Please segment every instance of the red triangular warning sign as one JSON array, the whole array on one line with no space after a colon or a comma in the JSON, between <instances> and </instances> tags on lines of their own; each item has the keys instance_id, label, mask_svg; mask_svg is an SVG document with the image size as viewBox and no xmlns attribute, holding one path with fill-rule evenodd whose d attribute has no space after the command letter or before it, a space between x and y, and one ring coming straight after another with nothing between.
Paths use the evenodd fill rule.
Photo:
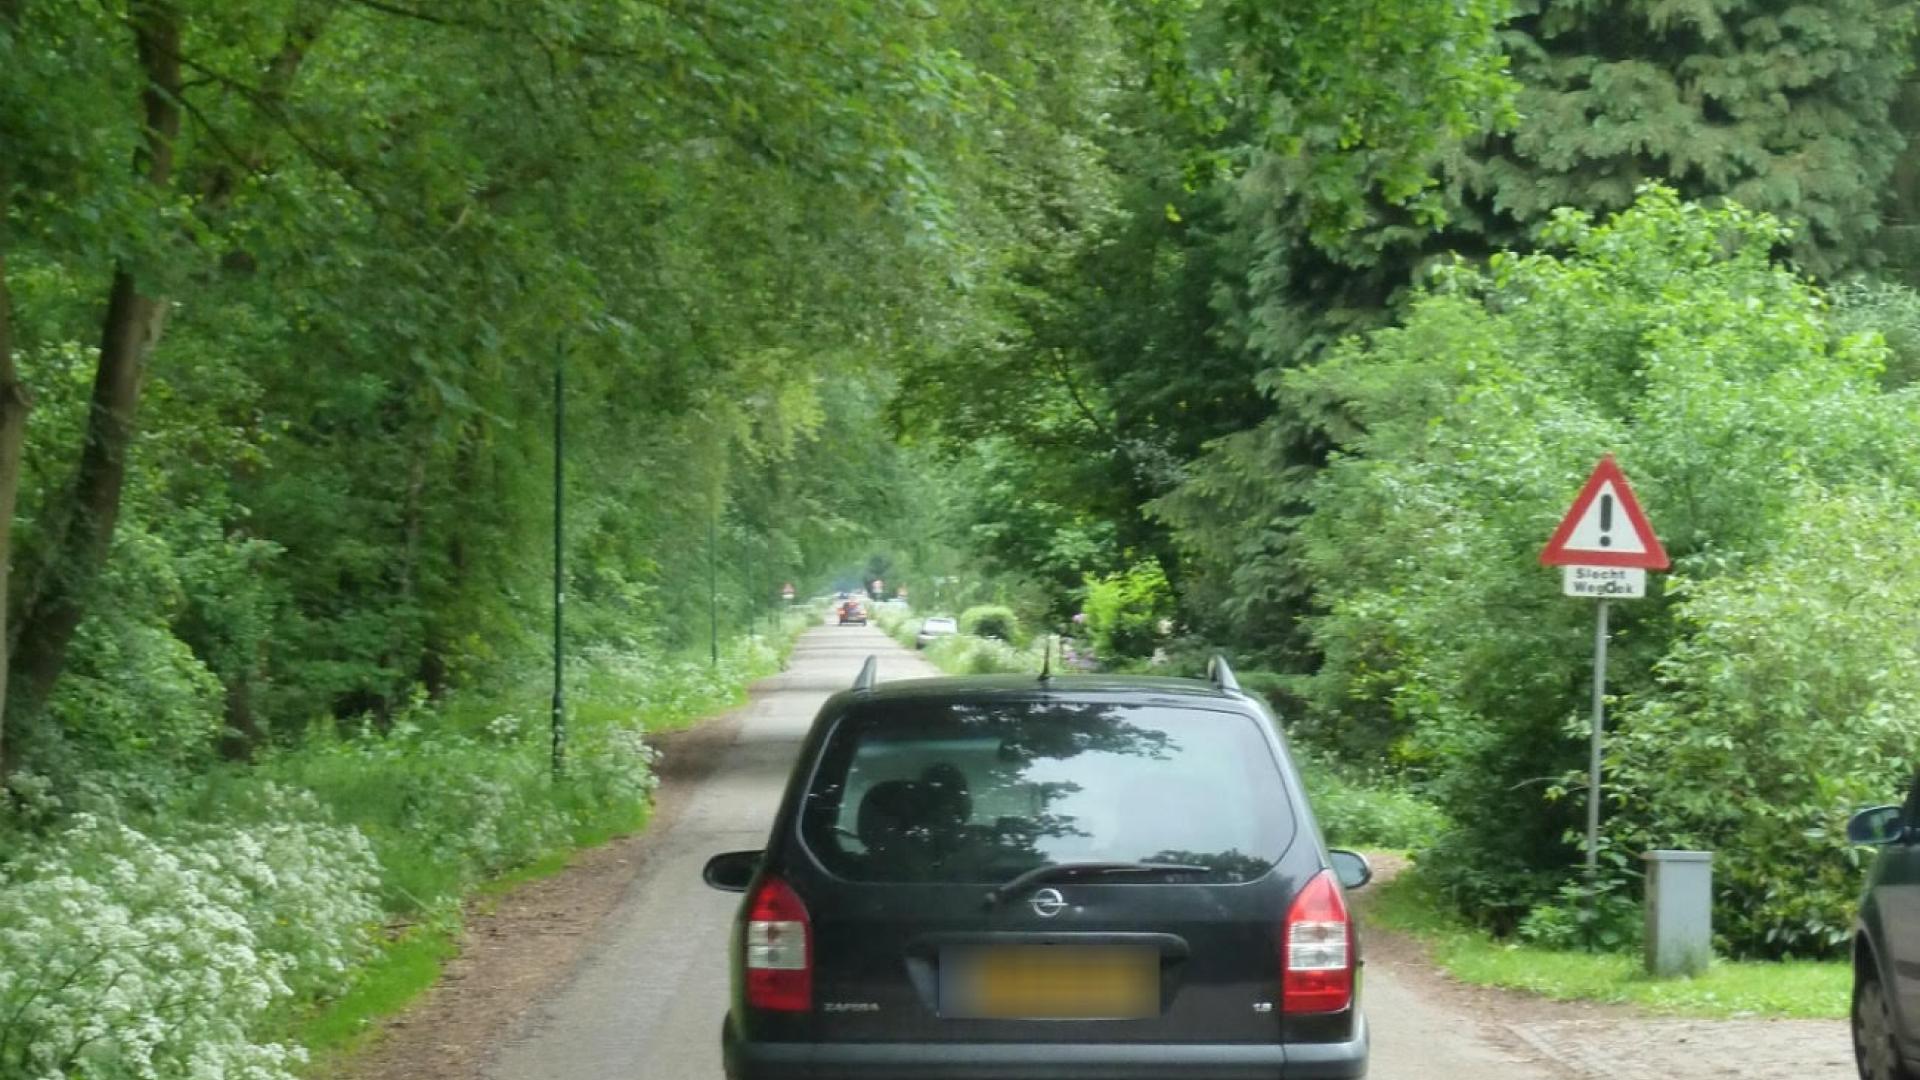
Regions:
<instances>
[{"instance_id":1,"label":"red triangular warning sign","mask_svg":"<svg viewBox=\"0 0 1920 1080\"><path fill-rule=\"evenodd\" d=\"M1671 562L1648 522L1623 473L1610 453L1600 460L1540 555L1540 563L1551 566L1584 565L1665 570Z\"/></svg>"}]
</instances>

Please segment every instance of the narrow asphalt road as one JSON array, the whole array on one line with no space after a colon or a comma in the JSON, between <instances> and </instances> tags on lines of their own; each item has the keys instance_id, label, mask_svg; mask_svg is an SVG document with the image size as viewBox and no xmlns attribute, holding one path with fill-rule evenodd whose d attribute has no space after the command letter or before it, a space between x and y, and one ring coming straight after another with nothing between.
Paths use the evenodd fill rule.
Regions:
<instances>
[{"instance_id":1,"label":"narrow asphalt road","mask_svg":"<svg viewBox=\"0 0 1920 1080\"><path fill-rule=\"evenodd\" d=\"M727 933L737 897L709 890L701 881L701 866L713 852L761 846L799 741L824 698L850 684L866 656L878 654L881 680L938 674L932 667L873 628L822 626L802 637L787 673L759 684L736 738L718 767L665 830L619 907L601 923L572 976L506 1033L486 1073L493 1080L721 1080L717 1038L725 1008ZM1534 1080L1563 1074L1527 1063L1493 1018L1480 1018L1440 1002L1376 963L1366 972L1364 994L1374 1031L1373 1076L1430 1080Z\"/></svg>"}]
</instances>

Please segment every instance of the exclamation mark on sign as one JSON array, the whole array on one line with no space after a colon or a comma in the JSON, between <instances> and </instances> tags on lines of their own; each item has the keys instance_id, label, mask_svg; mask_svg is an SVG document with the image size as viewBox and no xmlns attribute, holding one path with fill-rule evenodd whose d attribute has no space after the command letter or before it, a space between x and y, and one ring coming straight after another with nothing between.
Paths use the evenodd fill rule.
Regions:
<instances>
[{"instance_id":1,"label":"exclamation mark on sign","mask_svg":"<svg viewBox=\"0 0 1920 1080\"><path fill-rule=\"evenodd\" d=\"M1602 547L1609 547L1611 543L1610 531L1612 523L1614 500L1613 495L1603 493L1600 497L1600 514L1599 523L1601 531L1599 542Z\"/></svg>"}]
</instances>

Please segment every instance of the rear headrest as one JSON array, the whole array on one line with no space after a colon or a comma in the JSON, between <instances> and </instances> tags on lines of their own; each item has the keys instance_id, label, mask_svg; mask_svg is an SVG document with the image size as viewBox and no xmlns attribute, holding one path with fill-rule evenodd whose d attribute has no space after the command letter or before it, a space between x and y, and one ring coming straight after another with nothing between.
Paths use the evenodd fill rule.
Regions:
<instances>
[{"instance_id":1,"label":"rear headrest","mask_svg":"<svg viewBox=\"0 0 1920 1080\"><path fill-rule=\"evenodd\" d=\"M927 766L921 775L920 783L926 790L930 813L945 820L941 824L963 824L971 818L972 803L965 776L957 767L949 763L942 762Z\"/></svg>"},{"instance_id":2,"label":"rear headrest","mask_svg":"<svg viewBox=\"0 0 1920 1080\"><path fill-rule=\"evenodd\" d=\"M919 780L889 780L873 785L862 798L855 827L860 840L871 852L905 843L942 846L957 842L971 816L971 801L963 774L951 764L940 763L927 767Z\"/></svg>"},{"instance_id":3,"label":"rear headrest","mask_svg":"<svg viewBox=\"0 0 1920 1080\"><path fill-rule=\"evenodd\" d=\"M926 796L920 784L914 781L892 780L875 784L864 795L857 816L856 831L862 843L871 851L894 845L906 838L910 830L924 822Z\"/></svg>"}]
</instances>

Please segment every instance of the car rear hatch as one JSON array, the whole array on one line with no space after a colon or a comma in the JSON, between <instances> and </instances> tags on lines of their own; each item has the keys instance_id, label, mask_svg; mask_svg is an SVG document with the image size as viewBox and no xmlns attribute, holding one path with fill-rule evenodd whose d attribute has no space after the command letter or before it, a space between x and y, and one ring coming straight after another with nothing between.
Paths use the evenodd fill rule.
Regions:
<instances>
[{"instance_id":1,"label":"car rear hatch","mask_svg":"<svg viewBox=\"0 0 1920 1080\"><path fill-rule=\"evenodd\" d=\"M1139 704L1041 698L980 704L907 701L852 708L826 742L799 818L799 850L785 861L811 915L812 1037L827 1041L1269 1042L1280 1034L1280 926L1302 882L1276 868L1297 830L1282 776L1260 717L1207 702Z\"/></svg>"}]
</instances>

